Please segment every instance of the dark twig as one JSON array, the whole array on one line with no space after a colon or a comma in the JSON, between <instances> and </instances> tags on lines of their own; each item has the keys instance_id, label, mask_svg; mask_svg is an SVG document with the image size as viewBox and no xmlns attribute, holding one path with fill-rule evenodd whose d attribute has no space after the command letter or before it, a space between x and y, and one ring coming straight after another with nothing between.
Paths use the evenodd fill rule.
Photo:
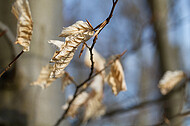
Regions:
<instances>
[{"instance_id":1,"label":"dark twig","mask_svg":"<svg viewBox=\"0 0 190 126\"><path fill-rule=\"evenodd\" d=\"M15 62L24 52L23 49L13 60L10 64L9 62L9 65L1 72L0 77L1 78L4 73L12 66Z\"/></svg>"},{"instance_id":2,"label":"dark twig","mask_svg":"<svg viewBox=\"0 0 190 126\"><path fill-rule=\"evenodd\" d=\"M7 71L8 71L8 70L15 62L24 52L23 49L16 57L15 52L15 50L12 43L15 41L15 37L9 27L0 21L0 29L1 29L6 32L3 33L3 36L5 33L5 37L8 41L8 44L10 48L11 52L12 55L10 56L14 59L9 64L0 74L0 78L1 78L3 74ZM1 35L2 37L2 34Z\"/></svg>"},{"instance_id":3,"label":"dark twig","mask_svg":"<svg viewBox=\"0 0 190 126\"><path fill-rule=\"evenodd\" d=\"M101 30L100 31L108 24L113 15L114 10L116 5L118 1L119 0L114 1L116 0L113 0L113 5L110 13L107 19L93 29L97 29L100 28Z\"/></svg>"}]
</instances>

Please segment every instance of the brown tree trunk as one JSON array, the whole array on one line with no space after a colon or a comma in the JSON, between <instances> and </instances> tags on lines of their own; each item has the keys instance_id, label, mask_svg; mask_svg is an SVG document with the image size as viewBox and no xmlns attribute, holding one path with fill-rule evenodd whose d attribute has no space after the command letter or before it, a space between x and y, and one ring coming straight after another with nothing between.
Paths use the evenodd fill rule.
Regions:
<instances>
[{"instance_id":1,"label":"brown tree trunk","mask_svg":"<svg viewBox=\"0 0 190 126\"><path fill-rule=\"evenodd\" d=\"M17 125L13 120L18 120L18 126L27 125L31 126L38 125L53 125L56 121L62 114L61 105L63 105L64 97L63 93L61 93L61 87L58 80L52 86L47 89L43 91L38 87L34 87L30 86L31 82L35 81L40 73L42 66L48 64L53 54L53 48L48 44L48 40L52 39L56 39L62 29L63 24L62 15L62 0L58 0L54 1L50 0L29 0L34 24L34 29L31 43L31 47L30 52L24 53L13 66L0 80L0 118L4 119L0 124L12 124ZM23 49L19 45L15 45L6 38L6 35L3 35L0 39L0 60L1 60L0 64L1 70L9 63L10 63L14 56L19 53ZM0 1L0 21L11 29L16 37L16 30L17 22L15 17L11 12L11 7L14 1L10 2L9 0ZM6 122L7 118L10 119ZM8 115L3 114L7 113Z\"/></svg>"},{"instance_id":2,"label":"brown tree trunk","mask_svg":"<svg viewBox=\"0 0 190 126\"><path fill-rule=\"evenodd\" d=\"M152 21L155 33L155 40L157 47L158 57L159 55L160 70L161 76L168 70L176 70L179 68L179 64L178 50L172 46L169 42L168 35L168 29L167 25L168 19L168 1L166 0L148 0L152 13ZM180 92L176 92L176 93L166 100L165 105L164 112L166 117L169 118L179 112L182 101L180 100L181 94ZM177 120L173 121L175 122L170 122L173 124L171 125L176 125Z\"/></svg>"}]
</instances>

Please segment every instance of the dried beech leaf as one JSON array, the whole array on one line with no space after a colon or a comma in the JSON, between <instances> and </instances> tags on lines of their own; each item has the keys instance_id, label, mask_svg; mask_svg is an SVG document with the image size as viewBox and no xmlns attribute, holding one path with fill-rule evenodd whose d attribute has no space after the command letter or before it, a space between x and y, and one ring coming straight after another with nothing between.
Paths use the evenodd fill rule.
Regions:
<instances>
[{"instance_id":1,"label":"dried beech leaf","mask_svg":"<svg viewBox=\"0 0 190 126\"><path fill-rule=\"evenodd\" d=\"M104 114L105 112L105 106L102 104L103 94L104 79L102 75L98 75L94 78L93 82L90 85L90 86L92 90L92 92L90 94L88 99L85 104L86 109L85 110L83 122L85 122L92 118L95 118L100 116Z\"/></svg>"},{"instance_id":2,"label":"dried beech leaf","mask_svg":"<svg viewBox=\"0 0 190 126\"><path fill-rule=\"evenodd\" d=\"M63 29L60 35L59 34L60 37L64 37L76 35L81 33L84 34L82 33L88 32L93 30L91 26L86 22L81 21L77 21L76 23L68 27L63 27Z\"/></svg>"},{"instance_id":3,"label":"dried beech leaf","mask_svg":"<svg viewBox=\"0 0 190 126\"><path fill-rule=\"evenodd\" d=\"M93 30L89 25L88 23L81 21L79 21L74 24L73 25L63 29L62 34L59 36L63 37L67 37L65 39L65 43L58 47L61 47L59 51L56 51L53 57L50 62L54 62L53 69L52 77L57 76L57 74L58 74L65 69L65 67L69 64L73 57L76 50L81 43L84 43L90 39L93 35L94 31L91 30Z\"/></svg>"},{"instance_id":4,"label":"dried beech leaf","mask_svg":"<svg viewBox=\"0 0 190 126\"><path fill-rule=\"evenodd\" d=\"M165 95L171 91L176 85L186 77L185 73L182 71L167 71L159 82L158 88L159 87L160 89L162 94Z\"/></svg>"},{"instance_id":5,"label":"dried beech leaf","mask_svg":"<svg viewBox=\"0 0 190 126\"><path fill-rule=\"evenodd\" d=\"M124 77L124 74L122 66L119 60L117 60L111 65L111 69L107 78L108 85L109 84L112 88L112 92L115 94L113 95L117 95L120 91L126 91L127 89Z\"/></svg>"},{"instance_id":6,"label":"dried beech leaf","mask_svg":"<svg viewBox=\"0 0 190 126\"><path fill-rule=\"evenodd\" d=\"M92 52L93 54L94 68L98 71L99 71L104 68L104 66L106 62L106 61L94 48ZM91 67L90 53L87 49L85 56L85 64L89 67Z\"/></svg>"},{"instance_id":7,"label":"dried beech leaf","mask_svg":"<svg viewBox=\"0 0 190 126\"><path fill-rule=\"evenodd\" d=\"M16 44L21 44L19 45L23 46L23 51L27 52L28 51L30 50L30 43L32 36L33 28L33 24L32 20L31 13L28 0L16 0L16 1L13 6L12 8L12 12L16 17L18 19L17 34L17 39L15 43Z\"/></svg>"},{"instance_id":8,"label":"dried beech leaf","mask_svg":"<svg viewBox=\"0 0 190 126\"><path fill-rule=\"evenodd\" d=\"M62 76L65 72L63 70L62 74L61 74L55 78L51 78L50 75L53 70L53 66L51 65L45 65L47 66L43 67L38 78L35 82L31 83L31 85L37 85L41 87L43 88L41 89L44 89L51 85L53 81L54 81L58 78Z\"/></svg>"},{"instance_id":9,"label":"dried beech leaf","mask_svg":"<svg viewBox=\"0 0 190 126\"><path fill-rule=\"evenodd\" d=\"M75 117L75 115L76 115L78 110L85 102L89 96L90 95L86 92L83 92L77 96L71 105L67 113L67 116ZM65 111L68 107L68 103L67 103L61 107L64 109Z\"/></svg>"},{"instance_id":10,"label":"dried beech leaf","mask_svg":"<svg viewBox=\"0 0 190 126\"><path fill-rule=\"evenodd\" d=\"M98 117L104 114L105 114L106 109L105 108L105 107L102 103L103 93L97 93L97 92L93 90L90 94L88 99L85 103L85 105L84 105L86 109L85 110L83 121L84 122L88 121L89 119Z\"/></svg>"},{"instance_id":11,"label":"dried beech leaf","mask_svg":"<svg viewBox=\"0 0 190 126\"><path fill-rule=\"evenodd\" d=\"M97 75L94 79L93 83L92 81L90 88L91 86L92 91L90 93L84 92L83 92L77 96L71 105L67 113L67 116L75 117L78 111L81 107L84 107L85 112L84 113L84 117L83 122L85 122L92 118L98 117L104 114L105 112L105 108L103 104L102 105L103 91L103 83L104 85L103 79L101 75ZM68 105L68 102L62 107L65 111L67 109L69 104ZM70 101L73 98L71 98L67 101Z\"/></svg>"}]
</instances>

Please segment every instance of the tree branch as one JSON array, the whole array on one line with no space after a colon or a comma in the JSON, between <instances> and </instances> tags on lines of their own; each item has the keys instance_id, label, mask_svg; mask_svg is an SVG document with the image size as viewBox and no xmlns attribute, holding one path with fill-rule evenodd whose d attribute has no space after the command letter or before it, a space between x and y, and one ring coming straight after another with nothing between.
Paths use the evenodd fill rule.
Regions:
<instances>
[{"instance_id":1,"label":"tree branch","mask_svg":"<svg viewBox=\"0 0 190 126\"><path fill-rule=\"evenodd\" d=\"M14 60L10 62L12 63L8 63L10 64L0 73L0 78L1 78L3 74L7 71L8 71L8 70L15 62L24 52L23 50L13 59Z\"/></svg>"},{"instance_id":2,"label":"tree branch","mask_svg":"<svg viewBox=\"0 0 190 126\"><path fill-rule=\"evenodd\" d=\"M97 75L101 73L104 70L110 65L114 62L115 62L116 59L118 59L118 57L110 63L109 62L107 67L106 65L105 68L93 75L94 70L94 66L93 55L92 51L97 39L99 34L104 27L108 24L113 15L113 12L118 1L118 0L115 1L113 0L113 5L110 13L107 19L100 24L95 28L94 29L94 30L98 28L98 29L95 33L93 37L94 37L93 42L90 48L88 48L90 52L91 68L91 70L88 78L76 87L76 89L74 93L74 95L72 99L69 103L68 107L64 112L60 118L56 123L55 126L57 126L64 120L66 115L67 115L67 113L69 110L71 105L77 96L77 95L81 93L82 91L79 92L79 90L82 86L93 78ZM119 54L119 59L123 54L124 56L124 54L126 51L120 55ZM86 89L88 87L87 85ZM88 21L87 22L90 24ZM90 26L92 27L91 24Z\"/></svg>"}]
</instances>

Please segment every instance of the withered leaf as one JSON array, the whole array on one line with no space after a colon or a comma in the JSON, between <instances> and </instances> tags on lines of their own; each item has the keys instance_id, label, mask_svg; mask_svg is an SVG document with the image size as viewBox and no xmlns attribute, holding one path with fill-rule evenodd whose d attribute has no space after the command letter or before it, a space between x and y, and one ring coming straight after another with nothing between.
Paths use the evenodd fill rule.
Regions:
<instances>
[{"instance_id":1,"label":"withered leaf","mask_svg":"<svg viewBox=\"0 0 190 126\"><path fill-rule=\"evenodd\" d=\"M85 103L84 105L85 107L85 111L83 121L84 122L88 121L89 119L98 117L104 114L105 114L106 109L105 108L105 107L102 103L103 93L97 93L96 91L92 90L92 91L89 96L89 97Z\"/></svg>"},{"instance_id":2,"label":"withered leaf","mask_svg":"<svg viewBox=\"0 0 190 126\"><path fill-rule=\"evenodd\" d=\"M85 35L89 34L91 36L93 33L92 29L93 30L91 26L86 22L81 21L77 21L76 23L68 27L63 27L63 29L60 35L58 36L62 37L75 36L79 34L87 34Z\"/></svg>"},{"instance_id":3,"label":"withered leaf","mask_svg":"<svg viewBox=\"0 0 190 126\"><path fill-rule=\"evenodd\" d=\"M162 94L165 95L171 91L175 86L179 84L179 82L183 80L186 76L184 72L182 71L167 71L159 82L158 88L159 87Z\"/></svg>"},{"instance_id":4,"label":"withered leaf","mask_svg":"<svg viewBox=\"0 0 190 126\"><path fill-rule=\"evenodd\" d=\"M51 65L47 65L43 67L38 78L35 82L31 83L31 85L37 85L41 87L43 88L41 89L44 89L51 85L52 83L53 82L58 78L64 75L65 73L65 71L61 71L63 72L57 76L58 77L52 78L50 76L53 70L53 66Z\"/></svg>"},{"instance_id":5,"label":"withered leaf","mask_svg":"<svg viewBox=\"0 0 190 126\"><path fill-rule=\"evenodd\" d=\"M55 40L50 40L47 42L54 45L59 49L61 49L64 44L64 42L63 41Z\"/></svg>"},{"instance_id":6,"label":"withered leaf","mask_svg":"<svg viewBox=\"0 0 190 126\"><path fill-rule=\"evenodd\" d=\"M103 83L104 85L103 79L101 75L97 75L94 79L90 86L92 90L91 92L87 93L88 92L83 92L77 96L71 105L67 113L67 116L75 117L78 112L78 110L82 107L84 107L84 115L83 122L85 122L92 118L98 117L104 114L105 112L105 108L103 104L102 105L103 91ZM67 109L69 104L68 103L72 98L70 98L66 104L63 107L63 109Z\"/></svg>"},{"instance_id":7,"label":"withered leaf","mask_svg":"<svg viewBox=\"0 0 190 126\"><path fill-rule=\"evenodd\" d=\"M117 60L111 65L111 69L108 75L107 80L108 84L112 87L112 92L115 94L113 95L117 95L120 91L126 91L127 89L125 81L123 69L121 64L119 60Z\"/></svg>"},{"instance_id":8,"label":"withered leaf","mask_svg":"<svg viewBox=\"0 0 190 126\"><path fill-rule=\"evenodd\" d=\"M18 19L17 34L17 39L15 43L16 44L21 44L19 45L23 46L23 51L27 52L28 51L30 50L30 43L32 36L33 28L33 24L32 20L31 13L28 0L16 0L16 1L12 7L12 12L16 17Z\"/></svg>"},{"instance_id":9,"label":"withered leaf","mask_svg":"<svg viewBox=\"0 0 190 126\"><path fill-rule=\"evenodd\" d=\"M67 116L75 117L77 113L79 108L83 105L89 96L90 95L86 92L83 92L77 96L71 105L67 113ZM71 101L69 100L73 98L70 98L66 104L61 107L65 110L68 108L68 102Z\"/></svg>"}]
</instances>

